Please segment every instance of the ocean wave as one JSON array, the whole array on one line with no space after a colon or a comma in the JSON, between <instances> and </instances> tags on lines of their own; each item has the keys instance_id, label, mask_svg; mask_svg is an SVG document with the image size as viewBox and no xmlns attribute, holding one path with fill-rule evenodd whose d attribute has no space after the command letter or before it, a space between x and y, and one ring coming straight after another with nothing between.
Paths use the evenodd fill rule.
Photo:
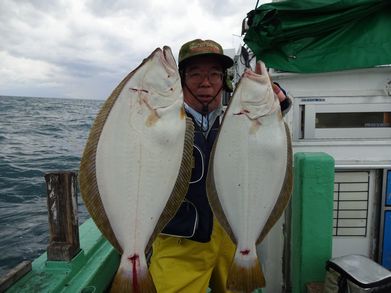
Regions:
<instances>
[{"instance_id":1,"label":"ocean wave","mask_svg":"<svg viewBox=\"0 0 391 293\"><path fill-rule=\"evenodd\" d=\"M23 260L32 260L44 251L48 243L49 231L48 233L47 193L44 175L51 172L64 171L78 171L80 160L89 131L95 117L103 101L15 97L0 97L0 248L2 252L0 256L0 276ZM79 224L89 217L79 194L78 198Z\"/></svg>"}]
</instances>

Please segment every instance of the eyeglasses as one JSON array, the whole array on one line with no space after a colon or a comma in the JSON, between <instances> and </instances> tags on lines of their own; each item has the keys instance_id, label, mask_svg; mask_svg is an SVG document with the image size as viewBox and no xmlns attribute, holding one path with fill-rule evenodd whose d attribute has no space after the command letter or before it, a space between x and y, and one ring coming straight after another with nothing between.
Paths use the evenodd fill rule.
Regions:
<instances>
[{"instance_id":1,"label":"eyeglasses","mask_svg":"<svg viewBox=\"0 0 391 293\"><path fill-rule=\"evenodd\" d=\"M187 78L189 82L194 83L200 83L204 81L205 77L207 77L210 83L214 84L219 82L222 81L223 75L222 71L214 70L212 71L206 72L196 71L192 71L185 73Z\"/></svg>"}]
</instances>

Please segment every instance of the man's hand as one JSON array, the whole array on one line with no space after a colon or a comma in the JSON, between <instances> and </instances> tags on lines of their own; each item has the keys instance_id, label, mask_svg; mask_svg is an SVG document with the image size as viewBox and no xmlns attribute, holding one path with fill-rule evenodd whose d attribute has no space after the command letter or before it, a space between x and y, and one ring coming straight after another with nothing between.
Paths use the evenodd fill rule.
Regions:
<instances>
[{"instance_id":1,"label":"man's hand","mask_svg":"<svg viewBox=\"0 0 391 293\"><path fill-rule=\"evenodd\" d=\"M272 84L272 87L275 94L276 94L278 98L280 103L284 101L287 97L286 96L279 86L280 85L275 84L272 80L270 75L269 74L269 78ZM260 74L262 74L262 69L261 62L263 61L258 61L256 64L255 69L255 73Z\"/></svg>"},{"instance_id":2,"label":"man's hand","mask_svg":"<svg viewBox=\"0 0 391 293\"><path fill-rule=\"evenodd\" d=\"M277 96L280 102L280 103L286 99L286 95L284 93L278 85L274 83L272 83L272 87L274 92Z\"/></svg>"}]
</instances>

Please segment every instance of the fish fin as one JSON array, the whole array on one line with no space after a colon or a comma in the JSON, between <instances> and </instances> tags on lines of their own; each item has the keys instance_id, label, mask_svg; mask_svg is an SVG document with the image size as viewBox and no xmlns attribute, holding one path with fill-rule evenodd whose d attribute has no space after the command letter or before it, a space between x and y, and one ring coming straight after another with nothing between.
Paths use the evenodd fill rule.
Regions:
<instances>
[{"instance_id":1,"label":"fish fin","mask_svg":"<svg viewBox=\"0 0 391 293\"><path fill-rule=\"evenodd\" d=\"M284 181L279 196L261 233L256 242L257 245L265 238L268 233L278 220L284 211L289 202L292 193L293 187L293 180L292 157L292 146L290 132L287 124L284 121L285 130L287 138L287 163Z\"/></svg>"},{"instance_id":2,"label":"fish fin","mask_svg":"<svg viewBox=\"0 0 391 293\"><path fill-rule=\"evenodd\" d=\"M120 268L117 272L114 278L110 289L110 293L120 293L125 292L134 293L145 292L152 293L157 291L155 287L151 276L148 269L137 275L135 280L131 277L133 272Z\"/></svg>"},{"instance_id":3,"label":"fish fin","mask_svg":"<svg viewBox=\"0 0 391 293\"><path fill-rule=\"evenodd\" d=\"M215 143L212 149L209 162L207 178L206 179L206 185L207 197L210 205L212 209L214 215L220 224L227 233L231 239L233 243L238 244L235 236L230 225L222 207L220 200L218 196L215 184L214 176L213 171L213 166L216 143ZM218 141L218 136L215 140Z\"/></svg>"},{"instance_id":4,"label":"fish fin","mask_svg":"<svg viewBox=\"0 0 391 293\"><path fill-rule=\"evenodd\" d=\"M98 188L96 174L96 155L98 142L105 123L113 106L124 86L132 76L134 72L133 71L117 86L101 108L93 124L88 137L81 160L79 178L80 189L83 201L88 211L95 223L102 233L117 250L122 253L122 250L115 236L105 211L103 205Z\"/></svg>"},{"instance_id":5,"label":"fish fin","mask_svg":"<svg viewBox=\"0 0 391 293\"><path fill-rule=\"evenodd\" d=\"M191 178L193 159L194 128L191 118L186 117L186 129L183 153L180 169L173 190L161 215L149 240L145 250L147 252L149 251L155 238L163 229L167 224L174 216L182 203L187 192Z\"/></svg>"},{"instance_id":6,"label":"fish fin","mask_svg":"<svg viewBox=\"0 0 391 293\"><path fill-rule=\"evenodd\" d=\"M254 291L256 289L261 288L265 286L265 279L258 259L255 253L254 256L244 262L244 261L235 255L235 257L231 266L227 279L227 289L231 290L236 292L237 291L249 293Z\"/></svg>"}]
</instances>

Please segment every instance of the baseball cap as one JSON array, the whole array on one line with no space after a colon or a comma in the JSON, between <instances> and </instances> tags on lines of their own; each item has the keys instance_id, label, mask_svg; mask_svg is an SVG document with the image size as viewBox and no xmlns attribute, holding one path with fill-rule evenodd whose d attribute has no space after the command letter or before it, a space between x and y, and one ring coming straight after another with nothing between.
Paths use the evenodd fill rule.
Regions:
<instances>
[{"instance_id":1,"label":"baseball cap","mask_svg":"<svg viewBox=\"0 0 391 293\"><path fill-rule=\"evenodd\" d=\"M222 46L213 40L208 40L196 39L183 44L180 49L178 58L179 68L183 68L189 60L190 61L193 57L200 56L215 56L221 63L225 70L233 65L233 60L228 56L224 54Z\"/></svg>"}]
</instances>

